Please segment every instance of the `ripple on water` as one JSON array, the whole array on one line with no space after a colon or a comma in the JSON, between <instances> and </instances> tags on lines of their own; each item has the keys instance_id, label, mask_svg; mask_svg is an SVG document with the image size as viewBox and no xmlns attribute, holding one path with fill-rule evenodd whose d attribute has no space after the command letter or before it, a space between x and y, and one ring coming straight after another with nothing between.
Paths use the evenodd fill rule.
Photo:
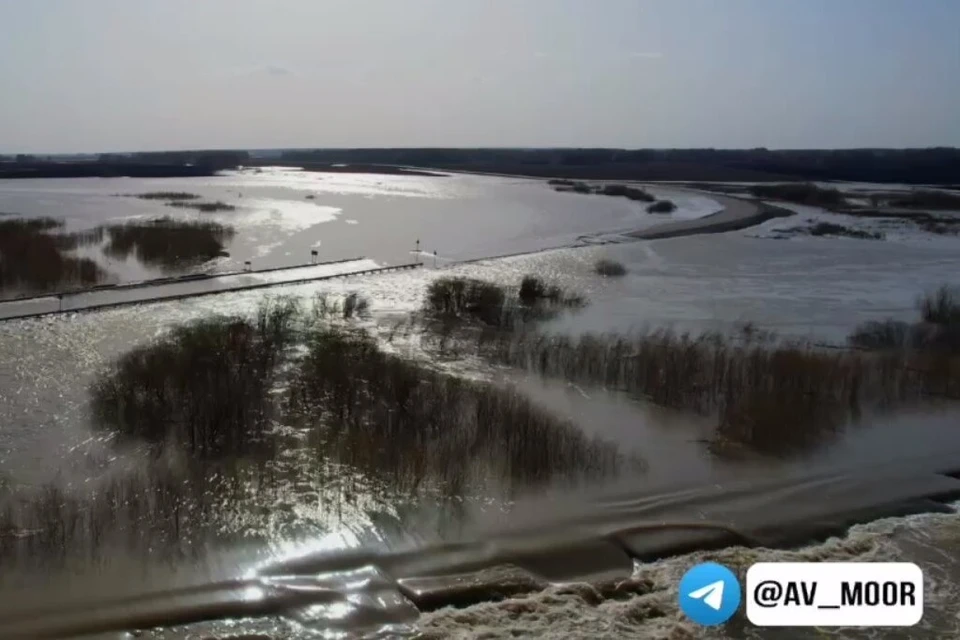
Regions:
<instances>
[{"instance_id":1,"label":"ripple on water","mask_svg":"<svg viewBox=\"0 0 960 640\"><path fill-rule=\"evenodd\" d=\"M593 308L615 319L604 328L627 328L639 318L653 322L679 308L690 326L702 326L719 318L732 324L748 311L768 302L770 309L791 298L801 301L773 314L783 314L781 327L810 321L808 327L834 327L853 288L851 262L833 267L822 260L812 263L818 274L815 282L794 272L806 253L776 262L766 253L758 265L743 250L741 264L721 266L709 272L701 240L551 252L455 267L440 271L426 270L274 288L270 295L293 295L306 299L320 291L340 296L357 289L371 298L374 310L386 316L406 313L418 307L426 283L442 274L459 273L513 283L530 270L585 292L594 302ZM488 632L490 637L541 635L557 637L718 637L684 622L676 607L676 583L688 567L703 559L717 560L743 571L752 562L763 560L909 560L923 566L928 584L928 609L918 635L954 637L960 634L954 612L959 577L960 519L953 513L881 520L852 528L847 535L795 551L733 548L678 557L634 568L634 591L616 598L599 598L587 587L556 587L508 600L428 613L419 619L422 630L439 638ZM70 460L97 448L85 423L86 388L102 366L131 347L163 333L173 325L213 313L250 313L264 293L247 292L36 320L0 323L0 451L3 472L19 482L42 482L57 472L85 482L84 469L71 471ZM302 629L285 620L225 621L156 633L162 637L186 637L190 634L264 633L274 637L302 637ZM322 510L314 492L287 486L265 510L266 521L281 526L290 521L319 520ZM891 295L877 288L896 279L892 266L874 279L881 284L861 283L862 295L849 304L868 304L871 314L909 311L917 288L912 281ZM360 521L361 504L356 525L318 543L291 535L270 548L268 558L309 550L314 544L351 546L361 532L382 522ZM629 258L630 274L620 282L592 277L592 261L607 254ZM734 623L725 630L732 637L771 637ZM261 552L224 564L231 571L255 558L265 560ZM843 630L837 637L876 637L865 631ZM595 316L579 317L580 328L595 329ZM783 273L774 284L764 270ZM743 249L741 238L728 245L731 250ZM921 270L934 264L919 258ZM843 271L846 281L829 277ZM243 528L253 521L239 520Z\"/></svg>"}]
</instances>

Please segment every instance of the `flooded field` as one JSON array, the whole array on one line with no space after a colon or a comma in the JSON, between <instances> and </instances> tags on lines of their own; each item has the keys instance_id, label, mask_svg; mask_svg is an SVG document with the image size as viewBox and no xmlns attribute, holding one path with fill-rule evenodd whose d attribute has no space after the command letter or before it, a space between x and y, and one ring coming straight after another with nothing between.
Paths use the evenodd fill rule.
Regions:
<instances>
[{"instance_id":1,"label":"flooded field","mask_svg":"<svg viewBox=\"0 0 960 640\"><path fill-rule=\"evenodd\" d=\"M41 179L0 181L0 222L42 218L57 221L56 235L33 233L37 240L56 246L58 261L86 260L82 278L71 265L19 261L24 269L34 264L41 274L8 282L4 276L0 298L100 282L125 282L180 273L241 270L248 260L254 270L310 264L313 250L321 262L363 256L385 265L410 262L417 248L439 263L565 246L575 243L580 236L639 229L675 218L688 218L716 211L720 206L708 197L667 188L653 190L660 196L674 199L678 208L672 214L648 214L641 204L622 198L557 193L542 181L459 175L441 177L307 172L281 168L264 168L231 172L211 178L157 179Z\"/></svg>"},{"instance_id":2,"label":"flooded field","mask_svg":"<svg viewBox=\"0 0 960 640\"><path fill-rule=\"evenodd\" d=\"M643 563L592 542L556 561L531 560L509 544L482 546L507 530L553 524L555 532L593 531L639 521L702 520L704 512L747 528L756 513L773 514L777 486L797 486L791 508L774 518L786 523L825 501L808 474L879 474L830 495L837 511L883 496L907 496L913 473L946 472L960 450L956 408L949 397L928 398L933 383L953 384L953 370L925 369L928 377L868 377L856 352L837 349L863 321L918 321L917 296L942 284L960 284L953 247L821 238L775 241L742 232L556 250L461 265L449 260L574 244L580 236L639 228L647 215L628 199L552 191L544 185L506 179L323 175L265 171L260 174L106 187L92 194L68 180L51 188L44 206L0 183L0 210L68 218L65 231L131 222L98 217L93 201L138 208L138 217L179 216L236 230L220 238L232 261L252 258L273 266L316 245L329 258L364 254L380 263L409 260L409 247L388 246L402 233L419 235L425 251L442 242L449 248L417 270L0 323L0 590L0 620L39 602L50 603L67 629L106 630L117 616L142 629L164 623L148 637L348 637L365 634L441 637L761 637L738 617L719 632L695 628L676 609L676 583L691 563L711 557L738 569L762 559L899 559L921 563L929 582L923 635L955 635L960 519L952 512L919 514L858 525L834 538L788 551L736 545ZM425 318L431 282L455 275L500 285L511 300L527 273L586 300L526 323L541 336L617 335L638 350L652 345L639 337L660 330L722 334L726 351L670 343L664 350L700 364L670 386L627 366L599 377L597 368L528 364L554 362L526 343L524 361L471 348L504 316L477 314L481 327ZM823 379L877 393L821 396L816 410L788 427L812 436L799 447L765 448L736 428L739 413L759 416L755 404L734 407L686 383L721 353L743 369L806 382L779 402L798 402ZM794 370L737 350L747 334L762 349L772 334L814 345L789 353ZM160 190L201 194L202 201L235 204L237 211L204 212L165 206L164 201L113 195ZM453 552L334 565L322 553L348 550L384 553L423 549L436 544L463 544ZM60 605L81 600L106 604L137 592L198 587L91 616ZM465 573L482 586L450 608L448 587L427 578ZM478 558L518 558L519 573L476 577ZM151 269L140 235L121 236L126 258ZM624 266L623 275L599 276L595 264L602 258ZM842 420L820 420L831 401L845 405ZM72 222L65 212L70 188L83 205ZM706 203L690 195L683 216ZM498 295L483 289L477 297L500 306ZM951 479L937 475L936 490L952 490ZM807 416L830 428L811 431ZM775 637L818 637L793 631Z\"/></svg>"}]
</instances>

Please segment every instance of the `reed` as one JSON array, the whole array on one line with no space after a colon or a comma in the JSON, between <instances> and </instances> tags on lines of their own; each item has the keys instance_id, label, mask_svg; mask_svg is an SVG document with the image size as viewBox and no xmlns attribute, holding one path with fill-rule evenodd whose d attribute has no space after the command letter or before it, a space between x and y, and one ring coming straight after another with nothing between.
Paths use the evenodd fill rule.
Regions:
<instances>
[{"instance_id":1,"label":"reed","mask_svg":"<svg viewBox=\"0 0 960 640\"><path fill-rule=\"evenodd\" d=\"M179 220L166 217L145 221L135 221L105 226L109 241L104 250L107 255L121 260L132 256L144 264L170 271L196 266L221 255L225 245L236 233L232 227L209 221Z\"/></svg>"},{"instance_id":2,"label":"reed","mask_svg":"<svg viewBox=\"0 0 960 640\"><path fill-rule=\"evenodd\" d=\"M225 211L235 211L238 207L221 201L209 202L197 202L193 200L174 200L167 203L167 206L178 208L194 209L200 212L211 213Z\"/></svg>"},{"instance_id":3,"label":"reed","mask_svg":"<svg viewBox=\"0 0 960 640\"><path fill-rule=\"evenodd\" d=\"M716 333L693 335L662 330L629 335L585 335L578 338L529 330L517 332L487 332L479 335L476 344L480 354L491 361L574 382L599 385L633 395L659 405L717 417L717 436L770 453L788 453L820 442L825 434L838 430L868 407L919 399L932 388L930 382L954 375L894 354L865 354L858 352L828 350L802 343L772 343L736 339Z\"/></svg>"},{"instance_id":4,"label":"reed","mask_svg":"<svg viewBox=\"0 0 960 640\"><path fill-rule=\"evenodd\" d=\"M502 486L529 486L567 480L595 479L620 472L638 460L622 456L614 445L586 437L576 426L537 406L513 388L452 376L380 350L375 341L362 331L320 326L312 331L292 389L293 404L317 429L323 450L341 462L371 475L389 478L391 483L402 490L415 491L425 483L437 483L447 492L455 493L471 482L487 476Z\"/></svg>"},{"instance_id":5,"label":"reed","mask_svg":"<svg viewBox=\"0 0 960 640\"><path fill-rule=\"evenodd\" d=\"M200 198L199 195L187 192L165 191L156 191L133 195L135 198L146 200L159 200L180 201L195 200Z\"/></svg>"},{"instance_id":6,"label":"reed","mask_svg":"<svg viewBox=\"0 0 960 640\"><path fill-rule=\"evenodd\" d=\"M67 288L87 286L101 282L109 275L91 259L68 255L68 250L76 248L88 232L77 234L64 234L60 232L63 226L62 221L49 218L5 218L0 218L0 292L26 293L52 291Z\"/></svg>"}]
</instances>

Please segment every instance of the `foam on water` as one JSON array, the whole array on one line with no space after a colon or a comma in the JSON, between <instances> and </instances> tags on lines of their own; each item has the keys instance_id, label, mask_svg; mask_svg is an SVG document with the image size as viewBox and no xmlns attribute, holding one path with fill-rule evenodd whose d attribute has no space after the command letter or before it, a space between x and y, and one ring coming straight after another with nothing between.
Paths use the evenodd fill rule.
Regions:
<instances>
[{"instance_id":1,"label":"foam on water","mask_svg":"<svg viewBox=\"0 0 960 640\"><path fill-rule=\"evenodd\" d=\"M958 637L960 621L954 612L960 589L960 514L948 513L888 518L852 527L845 535L793 550L736 547L677 556L650 563L635 563L632 576L615 584L563 583L496 601L430 611L401 624L383 624L345 630L337 623L315 626L275 619L218 621L155 632L152 637L178 639L197 637L232 638L238 632L271 639L415 636L421 638L504 638L529 637L585 639L656 638L685 639L862 638ZM864 562L905 561L918 563L924 573L925 618L918 626L898 631L887 629L759 629L749 624L742 610L725 627L705 628L690 622L677 608L679 580L690 567L708 560L733 568L743 582L746 570L755 562Z\"/></svg>"},{"instance_id":2,"label":"foam on water","mask_svg":"<svg viewBox=\"0 0 960 640\"><path fill-rule=\"evenodd\" d=\"M756 562L857 562L906 561L919 563L925 575L925 617L919 626L906 630L897 637L958 637L960 626L955 610L960 591L960 514L950 513L890 518L852 527L845 536L832 538L823 543L794 550L753 549L737 547L685 555L646 564L637 563L632 578L622 587L622 598L603 598L595 588L585 584L554 586L535 594L458 609L448 608L422 615L419 625L428 638L505 638L520 637L575 638L814 638L818 637L861 638L894 637L889 630L840 629L798 630L765 630L750 626L742 612L722 630L704 628L690 622L678 609L678 585L684 573L699 562L714 561L734 569L743 581L747 567Z\"/></svg>"},{"instance_id":3,"label":"foam on water","mask_svg":"<svg viewBox=\"0 0 960 640\"><path fill-rule=\"evenodd\" d=\"M233 224L239 227L247 227L268 226L289 234L304 230L318 224L335 220L343 212L340 208L315 204L309 201L302 202L287 200L252 199L244 202L244 211L229 215L220 214L217 220L224 224Z\"/></svg>"}]
</instances>

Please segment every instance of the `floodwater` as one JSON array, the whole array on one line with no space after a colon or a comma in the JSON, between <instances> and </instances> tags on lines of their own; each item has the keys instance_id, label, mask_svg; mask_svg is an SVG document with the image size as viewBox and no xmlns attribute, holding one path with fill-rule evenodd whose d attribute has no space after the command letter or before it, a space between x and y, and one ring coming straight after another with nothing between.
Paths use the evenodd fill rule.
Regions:
<instances>
[{"instance_id":1,"label":"floodwater","mask_svg":"<svg viewBox=\"0 0 960 640\"><path fill-rule=\"evenodd\" d=\"M558 193L541 181L462 175L439 177L305 172L283 168L262 168L203 178L169 179L53 179L0 181L0 212L10 216L49 217L64 221L66 233L165 217L184 222L216 222L235 233L224 242L227 255L204 262L186 261L179 272L240 270L248 260L254 270L309 264L314 250L320 262L365 257L386 265L412 262L416 248L442 263L570 245L583 235L639 229L673 219L696 217L720 208L708 197L666 188L653 190L656 195L674 199L680 208L671 215L650 215L637 203L621 198ZM105 240L98 246L82 246L82 254L98 262L114 282L127 282L176 273L176 267L109 251ZM181 192L200 196L196 202L221 202L236 208L232 211L203 212L168 206L169 201L131 197L154 192Z\"/></svg>"},{"instance_id":2,"label":"floodwater","mask_svg":"<svg viewBox=\"0 0 960 640\"><path fill-rule=\"evenodd\" d=\"M916 320L915 302L919 295L942 284L960 285L960 272L956 271L958 242L921 245L839 238L812 238L797 242L750 237L750 229L739 232L605 246L583 251L555 252L529 263L518 257L510 265L519 272L535 264L558 277L579 278L592 304L581 313L556 321L554 329L565 332L631 331L649 327L671 326L679 330L729 330L748 322L780 334L842 344L852 329L860 322L888 318ZM601 255L621 262L629 269L626 277L609 279L589 278L595 260ZM547 261L549 266L541 267L538 261Z\"/></svg>"},{"instance_id":3,"label":"floodwater","mask_svg":"<svg viewBox=\"0 0 960 640\"><path fill-rule=\"evenodd\" d=\"M293 449L257 472L241 470L239 488L214 478L205 490L213 505L186 485L171 490L190 520L211 517L209 527L181 531L150 520L151 514L166 512L158 491L148 504L131 500L116 531L106 525L93 539L76 524L64 526L61 538L1 544L10 562L0 578L4 614L37 603L38 592L51 604L85 598L102 602L136 592L252 577L257 568L312 552L359 548L387 551L486 537L497 531L585 517L604 504L621 514L645 496L659 496L667 514L684 504L685 489L718 486L741 499L736 513L748 514L765 501L764 486L775 479L912 462L915 471L960 452L957 412L950 408L867 417L816 452L797 458L717 457L703 445L711 420L659 409L605 390L516 375L510 381L541 405L644 460L645 466L606 485L504 493L475 486L458 502L395 496L343 471L317 470ZM454 272L513 284L530 271L585 293L592 304L580 312L551 322L548 329L566 332L628 331L667 325L682 330L733 330L744 321L783 334L838 344L859 321L889 318L914 319L913 301L920 292L944 282L960 282L957 253L948 249L834 239L781 242L738 233L558 250L462 265L428 261L423 270L274 287L271 296L364 293L372 302L371 327L388 334L394 322L417 308L428 280ZM761 560L905 560L920 563L928 576L927 611L922 626L901 637L957 636L956 600L960 578L960 518L953 512L893 518L856 526L841 537L791 551L736 547L623 566L620 556L600 548L596 557L610 559L610 575L627 581L627 590L608 597L580 587L540 584L502 602L484 602L419 614L393 584L395 576L375 563L328 574L305 573L297 584L249 583L217 593L218 602L240 602L223 621L176 626L155 633L156 638L223 637L260 633L276 638L422 632L431 637L513 636L580 637L820 637L814 633L759 631L739 621L710 633L687 623L676 608L676 584L688 566L707 558L742 568ZM351 257L369 238L371 249L360 252L381 262L407 261L407 248L392 245L410 231L450 247L444 257L468 258L569 244L584 233L621 231L642 215L629 200L553 193L543 185L506 179L325 175L298 176L309 188L270 173L212 179L216 186L150 181L78 195L155 215L161 206L111 194L165 189L195 191L206 199L285 200L298 205L275 216L266 205L240 218L231 260L253 255L272 267L319 242L327 257ZM214 313L251 313L265 293L250 291L0 324L0 488L64 487L44 503L54 513L72 513L67 506L153 464L136 448L119 450L90 428L88 388L107 364L133 347L162 335L172 326ZM80 181L56 181L44 198L19 194L19 213L66 216L67 195ZM602 279L592 273L593 262L601 256L620 260L630 271L623 279ZM42 562L22 557L65 542L66 560ZM204 600L196 594L159 607L181 612ZM103 222L92 203L77 216L91 224ZM839 637L891 637L843 630ZM315 599L308 606L293 596L310 591ZM430 592L422 582L402 593ZM199 214L226 221L233 213ZM318 197L299 202L306 188Z\"/></svg>"}]
</instances>

